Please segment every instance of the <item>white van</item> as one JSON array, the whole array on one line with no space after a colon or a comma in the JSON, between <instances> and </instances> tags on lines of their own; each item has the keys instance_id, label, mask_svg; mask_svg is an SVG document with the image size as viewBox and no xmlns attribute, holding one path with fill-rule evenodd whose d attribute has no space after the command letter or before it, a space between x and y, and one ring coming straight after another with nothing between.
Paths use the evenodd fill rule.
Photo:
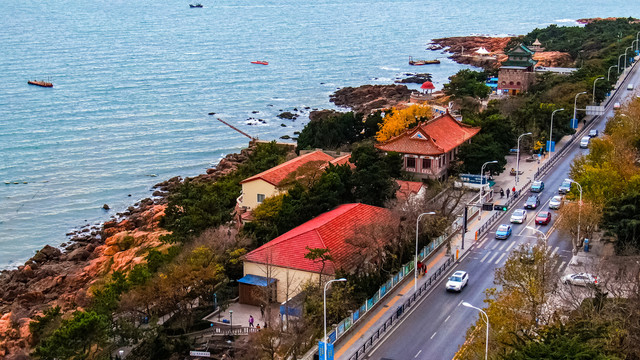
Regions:
<instances>
[{"instance_id":1,"label":"white van","mask_svg":"<svg viewBox=\"0 0 640 360\"><path fill-rule=\"evenodd\" d=\"M628 83L627 90L633 90L634 88L634 86L631 82L629 85Z\"/></svg>"},{"instance_id":2,"label":"white van","mask_svg":"<svg viewBox=\"0 0 640 360\"><path fill-rule=\"evenodd\" d=\"M580 148L588 148L590 140L590 138L589 136L585 136L581 139L580 144Z\"/></svg>"}]
</instances>

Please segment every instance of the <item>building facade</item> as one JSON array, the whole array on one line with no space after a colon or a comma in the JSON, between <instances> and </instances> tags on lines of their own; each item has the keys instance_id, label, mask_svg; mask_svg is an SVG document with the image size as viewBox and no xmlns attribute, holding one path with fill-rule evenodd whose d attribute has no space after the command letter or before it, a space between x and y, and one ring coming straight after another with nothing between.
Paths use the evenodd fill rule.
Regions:
<instances>
[{"instance_id":1,"label":"building facade","mask_svg":"<svg viewBox=\"0 0 640 360\"><path fill-rule=\"evenodd\" d=\"M502 94L515 95L527 91L531 85L535 80L535 75L534 68L538 61L532 59L535 53L522 44L519 44L517 47L507 52L508 58L499 69L498 76L498 93Z\"/></svg>"},{"instance_id":2,"label":"building facade","mask_svg":"<svg viewBox=\"0 0 640 360\"><path fill-rule=\"evenodd\" d=\"M403 154L403 169L411 173L418 179L429 179L442 180L446 178L448 169L458 153L459 146L468 141L481 130L477 127L472 127L462 123L455 119L448 112L438 117L423 123L396 136L383 143L376 144L376 148L386 152L397 152Z\"/></svg>"}]
</instances>

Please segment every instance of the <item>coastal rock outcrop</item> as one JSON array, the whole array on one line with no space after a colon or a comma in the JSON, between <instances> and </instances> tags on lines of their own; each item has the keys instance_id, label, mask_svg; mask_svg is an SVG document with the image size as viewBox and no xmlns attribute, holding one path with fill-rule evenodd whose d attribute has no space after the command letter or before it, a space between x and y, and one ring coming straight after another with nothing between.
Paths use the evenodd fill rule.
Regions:
<instances>
[{"instance_id":1,"label":"coastal rock outcrop","mask_svg":"<svg viewBox=\"0 0 640 360\"><path fill-rule=\"evenodd\" d=\"M339 106L348 107L357 112L368 114L375 110L395 106L400 103L409 102L411 91L405 85L364 85L359 87L346 87L338 90L330 96L330 101Z\"/></svg>"}]
</instances>

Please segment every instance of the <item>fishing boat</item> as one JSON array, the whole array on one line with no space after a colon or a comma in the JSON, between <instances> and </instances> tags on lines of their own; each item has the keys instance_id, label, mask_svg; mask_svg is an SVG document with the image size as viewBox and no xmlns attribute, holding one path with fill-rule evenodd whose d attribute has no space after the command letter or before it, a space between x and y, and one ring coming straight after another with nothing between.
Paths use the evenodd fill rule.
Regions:
<instances>
[{"instance_id":1,"label":"fishing boat","mask_svg":"<svg viewBox=\"0 0 640 360\"><path fill-rule=\"evenodd\" d=\"M203 8L203 5L199 3L195 4L191 4L189 5L191 9L192 8Z\"/></svg>"},{"instance_id":2,"label":"fishing boat","mask_svg":"<svg viewBox=\"0 0 640 360\"><path fill-rule=\"evenodd\" d=\"M436 64L440 64L440 61L436 59L434 60L416 60L414 61L411 56L409 59L409 65L418 66L423 65Z\"/></svg>"},{"instance_id":3,"label":"fishing boat","mask_svg":"<svg viewBox=\"0 0 640 360\"><path fill-rule=\"evenodd\" d=\"M28 83L28 84L33 85L44 87L53 87L53 84L49 82L34 80L33 81L29 80Z\"/></svg>"},{"instance_id":4,"label":"fishing boat","mask_svg":"<svg viewBox=\"0 0 640 360\"><path fill-rule=\"evenodd\" d=\"M252 65L253 64L268 65L269 63L266 61L251 61Z\"/></svg>"}]
</instances>

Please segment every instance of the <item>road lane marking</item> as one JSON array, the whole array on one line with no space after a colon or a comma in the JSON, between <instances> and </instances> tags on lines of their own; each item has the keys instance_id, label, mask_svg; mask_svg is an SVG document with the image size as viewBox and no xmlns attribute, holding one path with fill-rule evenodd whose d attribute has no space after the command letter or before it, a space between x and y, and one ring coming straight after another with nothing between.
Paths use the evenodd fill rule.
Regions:
<instances>
[{"instance_id":1,"label":"road lane marking","mask_svg":"<svg viewBox=\"0 0 640 360\"><path fill-rule=\"evenodd\" d=\"M500 246L499 251L502 251L503 249L507 244L507 242L505 242Z\"/></svg>"},{"instance_id":2,"label":"road lane marking","mask_svg":"<svg viewBox=\"0 0 640 360\"><path fill-rule=\"evenodd\" d=\"M445 320L444 322L446 322L450 319L451 315L449 315Z\"/></svg>"},{"instance_id":3,"label":"road lane marking","mask_svg":"<svg viewBox=\"0 0 640 360\"><path fill-rule=\"evenodd\" d=\"M496 241L491 249L492 250L493 250L501 243Z\"/></svg>"},{"instance_id":4,"label":"road lane marking","mask_svg":"<svg viewBox=\"0 0 640 360\"><path fill-rule=\"evenodd\" d=\"M498 255L497 251L490 259L488 262L490 263L493 262L494 258Z\"/></svg>"},{"instance_id":5,"label":"road lane marking","mask_svg":"<svg viewBox=\"0 0 640 360\"><path fill-rule=\"evenodd\" d=\"M556 254L559 248L558 246L554 248L551 254L552 257Z\"/></svg>"},{"instance_id":6,"label":"road lane marking","mask_svg":"<svg viewBox=\"0 0 640 360\"><path fill-rule=\"evenodd\" d=\"M484 262L487 257L491 254L491 251L489 251L480 261L480 262Z\"/></svg>"},{"instance_id":7,"label":"road lane marking","mask_svg":"<svg viewBox=\"0 0 640 360\"><path fill-rule=\"evenodd\" d=\"M502 254L495 263L497 265L499 264L502 259L506 254L507 253L502 253Z\"/></svg>"},{"instance_id":8,"label":"road lane marking","mask_svg":"<svg viewBox=\"0 0 640 360\"><path fill-rule=\"evenodd\" d=\"M430 339L433 339L437 333L438 332L434 332L434 333L431 337Z\"/></svg>"},{"instance_id":9,"label":"road lane marking","mask_svg":"<svg viewBox=\"0 0 640 360\"><path fill-rule=\"evenodd\" d=\"M423 350L419 350L418 353L413 357L416 358L417 358L422 351Z\"/></svg>"},{"instance_id":10,"label":"road lane marking","mask_svg":"<svg viewBox=\"0 0 640 360\"><path fill-rule=\"evenodd\" d=\"M506 253L507 251L508 253L515 244L515 242L511 242L510 246L506 249Z\"/></svg>"},{"instance_id":11,"label":"road lane marking","mask_svg":"<svg viewBox=\"0 0 640 360\"><path fill-rule=\"evenodd\" d=\"M562 261L558 269L560 271L562 268L566 263L565 261Z\"/></svg>"}]
</instances>

